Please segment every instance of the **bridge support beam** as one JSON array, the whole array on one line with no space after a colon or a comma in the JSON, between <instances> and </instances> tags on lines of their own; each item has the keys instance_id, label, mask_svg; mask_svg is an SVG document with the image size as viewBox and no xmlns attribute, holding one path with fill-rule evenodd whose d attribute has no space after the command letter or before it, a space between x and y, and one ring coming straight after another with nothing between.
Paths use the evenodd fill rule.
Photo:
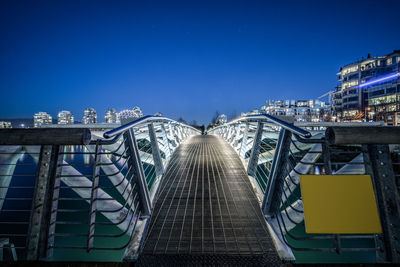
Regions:
<instances>
[{"instance_id":1,"label":"bridge support beam","mask_svg":"<svg viewBox=\"0 0 400 267\"><path fill-rule=\"evenodd\" d=\"M89 225L87 244L87 251L90 252L94 245L94 240L96 215L97 209L97 198L99 186L100 168L101 157L100 153L102 148L98 141L97 141L95 149L95 154L93 170L92 181L91 197L90 202Z\"/></svg>"},{"instance_id":2,"label":"bridge support beam","mask_svg":"<svg viewBox=\"0 0 400 267\"><path fill-rule=\"evenodd\" d=\"M59 153L63 146L55 145L43 145L41 147L39 160L32 205L30 223L29 223L27 239L27 260L37 260L52 257L52 247L54 243L55 223L60 185L60 180L61 170L62 158Z\"/></svg>"},{"instance_id":3,"label":"bridge support beam","mask_svg":"<svg viewBox=\"0 0 400 267\"><path fill-rule=\"evenodd\" d=\"M383 234L376 236L375 240L378 248L377 253L377 261L379 262L400 263L400 198L392 165L389 147L388 145L363 145L363 154L366 173L371 175L373 182L382 226Z\"/></svg>"}]
</instances>

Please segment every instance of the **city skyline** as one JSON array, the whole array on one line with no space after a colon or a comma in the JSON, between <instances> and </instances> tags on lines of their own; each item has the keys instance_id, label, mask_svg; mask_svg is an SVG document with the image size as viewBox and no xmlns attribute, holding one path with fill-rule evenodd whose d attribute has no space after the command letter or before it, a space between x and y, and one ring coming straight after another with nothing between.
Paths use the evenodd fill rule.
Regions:
<instances>
[{"instance_id":1,"label":"city skyline","mask_svg":"<svg viewBox=\"0 0 400 267\"><path fill-rule=\"evenodd\" d=\"M5 1L0 3L0 30L5 41L0 44L1 67L0 88L7 100L0 108L0 118L27 118L40 111L45 111L55 116L59 110L68 110L80 118L84 108L90 106L99 112L98 117L103 119L107 108L123 109L140 106L146 114L162 113L174 119L182 117L186 120L207 124L216 111L229 115L234 112L248 111L260 106L268 99L314 99L333 89L338 84L336 74L341 66L358 60L370 53L374 56L387 54L400 47L400 36L396 35L397 17L400 1L337 1L332 3L287 1L283 3L251 2L172 2L168 4L159 3L119 2L112 4L100 1L80 3L74 2L61 2L54 3L41 1L21 3ZM367 16L373 10L373 16Z\"/></svg>"}]
</instances>

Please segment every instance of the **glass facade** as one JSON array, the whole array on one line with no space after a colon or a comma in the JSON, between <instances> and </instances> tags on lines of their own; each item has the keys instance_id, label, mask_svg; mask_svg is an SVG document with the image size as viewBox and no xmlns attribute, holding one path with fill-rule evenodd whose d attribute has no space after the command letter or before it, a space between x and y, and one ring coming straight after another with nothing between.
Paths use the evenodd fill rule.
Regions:
<instances>
[{"instance_id":1,"label":"glass facade","mask_svg":"<svg viewBox=\"0 0 400 267\"><path fill-rule=\"evenodd\" d=\"M399 108L400 70L400 50L397 50L387 55L380 57L370 57L345 66L337 73L339 80L339 84L333 94L333 98L332 102L334 115L338 121L350 121L383 120L389 124L392 124L386 119L389 117L397 118L400 112ZM398 125L395 121L392 125Z\"/></svg>"}]
</instances>

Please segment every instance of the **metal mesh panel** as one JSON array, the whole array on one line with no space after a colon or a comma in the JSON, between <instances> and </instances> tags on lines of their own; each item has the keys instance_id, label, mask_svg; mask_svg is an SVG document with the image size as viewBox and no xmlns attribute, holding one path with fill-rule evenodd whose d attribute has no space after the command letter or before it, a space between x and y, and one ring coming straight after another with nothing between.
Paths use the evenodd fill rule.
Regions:
<instances>
[{"instance_id":1,"label":"metal mesh panel","mask_svg":"<svg viewBox=\"0 0 400 267\"><path fill-rule=\"evenodd\" d=\"M208 262L212 264L235 262L247 262L240 257L245 256L248 262L280 262L271 240L259 205L241 162L234 150L223 140L215 136L193 136L181 145L173 156L164 177L150 223L147 236L139 262L147 265L155 260L169 264L175 263L180 264L192 263L204 264ZM187 256L176 256L183 253Z\"/></svg>"}]
</instances>

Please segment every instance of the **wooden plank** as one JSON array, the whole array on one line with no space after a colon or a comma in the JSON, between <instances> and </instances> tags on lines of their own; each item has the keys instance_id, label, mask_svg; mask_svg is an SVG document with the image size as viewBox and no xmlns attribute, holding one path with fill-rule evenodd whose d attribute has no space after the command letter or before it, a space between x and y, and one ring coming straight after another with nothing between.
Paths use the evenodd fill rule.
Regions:
<instances>
[{"instance_id":1,"label":"wooden plank","mask_svg":"<svg viewBox=\"0 0 400 267\"><path fill-rule=\"evenodd\" d=\"M91 133L89 129L75 128L14 128L12 129L0 129L0 145L81 145L88 144L91 139Z\"/></svg>"}]
</instances>

